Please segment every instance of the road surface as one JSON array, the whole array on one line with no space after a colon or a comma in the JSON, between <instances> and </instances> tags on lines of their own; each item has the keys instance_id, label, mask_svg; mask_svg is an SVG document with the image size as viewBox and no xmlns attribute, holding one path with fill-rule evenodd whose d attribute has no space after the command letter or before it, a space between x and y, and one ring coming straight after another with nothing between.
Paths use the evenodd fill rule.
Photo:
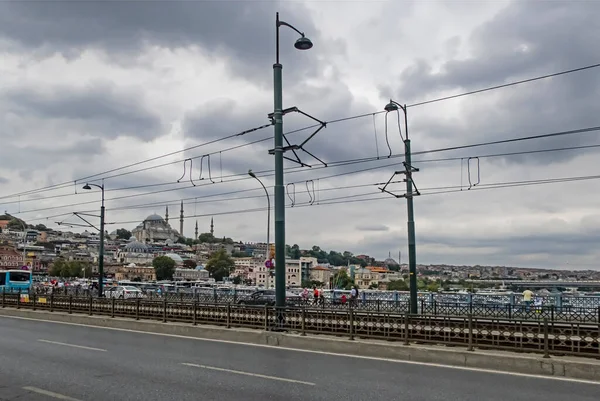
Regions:
<instances>
[{"instance_id":1,"label":"road surface","mask_svg":"<svg viewBox=\"0 0 600 401\"><path fill-rule=\"evenodd\" d=\"M22 319L0 317L0 400L54 401L58 400L83 401L178 401L187 400L218 401L279 400L347 400L472 401L562 401L569 399L580 401L597 401L600 385L571 381L484 372L324 354L140 333Z\"/></svg>"}]
</instances>

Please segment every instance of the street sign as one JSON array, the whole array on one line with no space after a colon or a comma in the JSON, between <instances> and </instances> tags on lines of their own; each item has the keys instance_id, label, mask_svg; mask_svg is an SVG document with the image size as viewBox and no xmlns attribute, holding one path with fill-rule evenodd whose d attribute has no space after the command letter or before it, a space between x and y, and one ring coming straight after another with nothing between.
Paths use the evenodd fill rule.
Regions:
<instances>
[{"instance_id":1,"label":"street sign","mask_svg":"<svg viewBox=\"0 0 600 401\"><path fill-rule=\"evenodd\" d=\"M269 259L265 261L265 267L270 269L271 268L273 267L273 262Z\"/></svg>"}]
</instances>

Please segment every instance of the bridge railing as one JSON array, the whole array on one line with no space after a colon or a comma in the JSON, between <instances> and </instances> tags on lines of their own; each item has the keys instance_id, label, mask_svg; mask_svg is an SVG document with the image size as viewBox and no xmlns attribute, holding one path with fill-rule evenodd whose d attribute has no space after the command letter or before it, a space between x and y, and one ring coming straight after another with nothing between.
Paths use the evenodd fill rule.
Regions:
<instances>
[{"instance_id":1,"label":"bridge railing","mask_svg":"<svg viewBox=\"0 0 600 401\"><path fill-rule=\"evenodd\" d=\"M257 307L233 304L170 301L166 298L160 299L126 299L83 297L68 295L51 295L2 293L1 307L24 308L60 312L156 320L164 322L181 322L193 324L208 324L269 330L276 328L302 334L329 334L345 336L351 339L358 338L384 339L390 341L415 342L464 346L468 348L487 348L540 353L548 356L552 354L600 357L600 333L597 323L551 321L546 317L535 320L514 316L510 318L500 317L482 317L470 313L465 316L458 316L422 313L415 315L393 312L362 310L351 307L334 309L315 307L288 307L279 309L267 306Z\"/></svg>"}]
</instances>

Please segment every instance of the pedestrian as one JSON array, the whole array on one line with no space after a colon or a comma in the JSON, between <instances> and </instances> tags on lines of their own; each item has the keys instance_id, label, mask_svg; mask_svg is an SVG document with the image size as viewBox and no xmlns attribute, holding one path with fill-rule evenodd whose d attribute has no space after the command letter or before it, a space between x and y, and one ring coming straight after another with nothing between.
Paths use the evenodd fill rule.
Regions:
<instances>
[{"instance_id":1,"label":"pedestrian","mask_svg":"<svg viewBox=\"0 0 600 401\"><path fill-rule=\"evenodd\" d=\"M531 290L527 288L523 293L523 299L527 313L530 309L530 308L534 294Z\"/></svg>"}]
</instances>

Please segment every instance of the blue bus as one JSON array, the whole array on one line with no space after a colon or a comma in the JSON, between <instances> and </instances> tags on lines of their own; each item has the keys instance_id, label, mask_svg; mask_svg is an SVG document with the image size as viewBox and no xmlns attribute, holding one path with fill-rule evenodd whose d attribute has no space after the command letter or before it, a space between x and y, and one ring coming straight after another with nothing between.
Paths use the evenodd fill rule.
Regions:
<instances>
[{"instance_id":1,"label":"blue bus","mask_svg":"<svg viewBox=\"0 0 600 401\"><path fill-rule=\"evenodd\" d=\"M32 286L32 272L27 270L0 270L0 291L11 292L18 292L27 293Z\"/></svg>"}]
</instances>

